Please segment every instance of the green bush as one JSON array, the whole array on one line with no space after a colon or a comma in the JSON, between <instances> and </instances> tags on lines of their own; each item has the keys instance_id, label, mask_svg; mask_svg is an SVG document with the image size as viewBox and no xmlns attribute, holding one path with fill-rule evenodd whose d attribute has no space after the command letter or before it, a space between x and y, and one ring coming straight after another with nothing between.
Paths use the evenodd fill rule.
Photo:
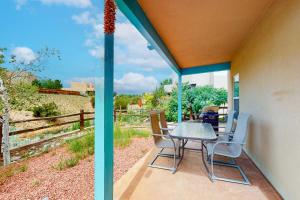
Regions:
<instances>
[{"instance_id":1,"label":"green bush","mask_svg":"<svg viewBox=\"0 0 300 200\"><path fill-rule=\"evenodd\" d=\"M37 80L32 81L32 85L36 86L40 88L51 89L61 89L63 86L61 82L61 80L57 80L47 79L41 80L35 79Z\"/></svg>"},{"instance_id":2,"label":"green bush","mask_svg":"<svg viewBox=\"0 0 300 200\"><path fill-rule=\"evenodd\" d=\"M128 95L123 94L119 95L116 95L115 97L115 101L114 103L115 107L117 110L121 108L122 109L127 109L127 105L130 104L137 104L139 99L141 99L141 96L137 95Z\"/></svg>"},{"instance_id":3,"label":"green bush","mask_svg":"<svg viewBox=\"0 0 300 200\"><path fill-rule=\"evenodd\" d=\"M81 159L84 158L88 155L92 155L94 152L94 142L95 142L94 138L94 134L90 133L89 133L81 138L72 140L68 142L69 149L71 152L77 154L75 155Z\"/></svg>"},{"instance_id":4,"label":"green bush","mask_svg":"<svg viewBox=\"0 0 300 200\"><path fill-rule=\"evenodd\" d=\"M221 88L215 88L211 86L204 86L191 88L188 83L183 84L182 95L182 113L188 116L191 110L193 114L201 112L202 108L206 106L213 105L219 106L226 103L227 101L227 92L225 89ZM178 110L177 103L177 90L173 90L172 94L171 92L171 97L168 103L166 110L166 117L168 121L176 121L177 119L177 108Z\"/></svg>"},{"instance_id":5,"label":"green bush","mask_svg":"<svg viewBox=\"0 0 300 200\"><path fill-rule=\"evenodd\" d=\"M33 116L36 117L47 117L56 116L60 114L60 111L59 113L57 105L53 102L49 103L42 104L41 106L36 106L32 109L33 113Z\"/></svg>"}]
</instances>

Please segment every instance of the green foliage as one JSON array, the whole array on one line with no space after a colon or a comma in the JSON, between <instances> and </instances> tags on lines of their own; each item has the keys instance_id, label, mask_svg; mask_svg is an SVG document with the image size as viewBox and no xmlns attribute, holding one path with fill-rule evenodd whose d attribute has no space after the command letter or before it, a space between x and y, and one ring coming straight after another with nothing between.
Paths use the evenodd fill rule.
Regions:
<instances>
[{"instance_id":1,"label":"green foliage","mask_svg":"<svg viewBox=\"0 0 300 200\"><path fill-rule=\"evenodd\" d=\"M85 158L90 155L93 155L94 153L94 143L95 141L94 134L93 132L89 132L89 133L80 138L73 139L68 141L67 143L69 151L73 154L72 156L66 159L61 159L59 163L58 164L53 167L58 170L62 170L76 166L79 162L81 160Z\"/></svg>"},{"instance_id":2,"label":"green foliage","mask_svg":"<svg viewBox=\"0 0 300 200\"><path fill-rule=\"evenodd\" d=\"M94 134L91 132L86 135L78 139L75 139L68 142L68 146L70 151L73 153L78 154L76 155L82 159L83 158L84 158L88 155L92 155L94 152Z\"/></svg>"},{"instance_id":3,"label":"green foliage","mask_svg":"<svg viewBox=\"0 0 300 200\"><path fill-rule=\"evenodd\" d=\"M162 86L172 84L172 82L173 82L171 78L167 79L166 79L162 81L161 81L160 85Z\"/></svg>"},{"instance_id":4,"label":"green foliage","mask_svg":"<svg viewBox=\"0 0 300 200\"><path fill-rule=\"evenodd\" d=\"M90 101L93 108L95 108L95 96L94 95L90 97Z\"/></svg>"},{"instance_id":5,"label":"green foliage","mask_svg":"<svg viewBox=\"0 0 300 200\"><path fill-rule=\"evenodd\" d=\"M120 147L123 148L127 146L131 143L132 138L137 137L149 137L150 133L147 131L130 128L122 128L118 125L116 125L114 131L114 144L116 147Z\"/></svg>"},{"instance_id":6,"label":"green foliage","mask_svg":"<svg viewBox=\"0 0 300 200\"><path fill-rule=\"evenodd\" d=\"M65 168L70 168L75 166L79 163L79 159L77 157L73 157L72 155L72 157L65 159L61 159L59 163L55 166L53 167L56 169L61 171L62 170L67 169Z\"/></svg>"},{"instance_id":7,"label":"green foliage","mask_svg":"<svg viewBox=\"0 0 300 200\"><path fill-rule=\"evenodd\" d=\"M37 89L39 88L35 85L31 85L31 81L34 77L33 73L39 72L43 69L46 62L43 62L48 58L55 56L60 60L59 51L55 49L49 49L47 47L35 53L37 57L29 62L27 61L18 60L15 55L6 55L6 48L0 48L0 77L3 81L4 85L7 90L9 97L9 103L11 108L21 110L27 110L31 109L34 104L39 101ZM0 110L3 107L2 100L0 104ZM11 68L8 71L7 67ZM2 66L6 64L8 66Z\"/></svg>"},{"instance_id":8,"label":"green foliage","mask_svg":"<svg viewBox=\"0 0 300 200\"><path fill-rule=\"evenodd\" d=\"M58 110L58 106L53 102L49 103L42 104L41 106L36 106L32 109L33 113L33 116L36 117L47 117L56 116L60 114L60 112Z\"/></svg>"},{"instance_id":9,"label":"green foliage","mask_svg":"<svg viewBox=\"0 0 300 200\"><path fill-rule=\"evenodd\" d=\"M37 88L38 87L33 86L29 83L24 81L16 83L15 83L13 87L10 88L10 97L9 101L11 108L19 110L27 110L31 109L32 105L34 105L39 99Z\"/></svg>"},{"instance_id":10,"label":"green foliage","mask_svg":"<svg viewBox=\"0 0 300 200\"><path fill-rule=\"evenodd\" d=\"M153 93L153 98L151 102L153 108L157 107L160 103L161 98L167 94L165 93L163 85L161 85L158 89L157 87Z\"/></svg>"},{"instance_id":11,"label":"green foliage","mask_svg":"<svg viewBox=\"0 0 300 200\"><path fill-rule=\"evenodd\" d=\"M115 98L115 108L118 109L127 109L127 105L130 104L137 104L139 99L141 99L141 96L137 95L128 95L122 94L120 95L116 95Z\"/></svg>"},{"instance_id":12,"label":"green foliage","mask_svg":"<svg viewBox=\"0 0 300 200\"><path fill-rule=\"evenodd\" d=\"M132 124L140 124L144 122L144 120L149 116L145 115L121 115L123 114L119 115L117 113L117 120L121 125L121 123ZM128 114L130 114L129 112Z\"/></svg>"},{"instance_id":13,"label":"green foliage","mask_svg":"<svg viewBox=\"0 0 300 200\"><path fill-rule=\"evenodd\" d=\"M32 85L33 85L39 88L52 89L61 89L63 86L61 82L61 80L57 80L56 78L56 80L48 79L40 80L36 79L32 81Z\"/></svg>"},{"instance_id":14,"label":"green foliage","mask_svg":"<svg viewBox=\"0 0 300 200\"><path fill-rule=\"evenodd\" d=\"M225 89L221 88L215 88L211 86L206 86L190 88L189 84L184 84L183 86L182 101L182 110L184 114L189 115L190 110L194 113L199 113L202 109L204 107L210 105L215 105L219 106L226 103L227 101L227 92ZM171 93L171 97L168 103L166 111L166 117L168 121L176 121L177 117L177 91L175 90Z\"/></svg>"},{"instance_id":15,"label":"green foliage","mask_svg":"<svg viewBox=\"0 0 300 200\"><path fill-rule=\"evenodd\" d=\"M76 122L74 123L73 123L69 130L72 131L79 130L80 128L80 122ZM85 122L84 120L84 127L90 127L91 125L91 121L90 120L86 120Z\"/></svg>"},{"instance_id":16,"label":"green foliage","mask_svg":"<svg viewBox=\"0 0 300 200\"><path fill-rule=\"evenodd\" d=\"M0 48L0 68L2 64L5 63L5 58L4 54L7 49L5 48Z\"/></svg>"}]
</instances>

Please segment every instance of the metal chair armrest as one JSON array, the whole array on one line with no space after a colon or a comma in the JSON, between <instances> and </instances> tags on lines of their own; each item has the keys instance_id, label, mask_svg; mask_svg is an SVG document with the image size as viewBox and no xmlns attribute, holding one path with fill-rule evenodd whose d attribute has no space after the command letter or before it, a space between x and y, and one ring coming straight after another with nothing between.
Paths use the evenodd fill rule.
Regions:
<instances>
[{"instance_id":1,"label":"metal chair armrest","mask_svg":"<svg viewBox=\"0 0 300 200\"><path fill-rule=\"evenodd\" d=\"M173 131L175 129L167 128L160 128L161 130L166 131Z\"/></svg>"},{"instance_id":2,"label":"metal chair armrest","mask_svg":"<svg viewBox=\"0 0 300 200\"><path fill-rule=\"evenodd\" d=\"M176 146L175 141L174 140L171 136L167 134L168 135L156 134L152 134L150 135L155 136L162 137L164 139L171 140L174 146L175 148Z\"/></svg>"}]
</instances>

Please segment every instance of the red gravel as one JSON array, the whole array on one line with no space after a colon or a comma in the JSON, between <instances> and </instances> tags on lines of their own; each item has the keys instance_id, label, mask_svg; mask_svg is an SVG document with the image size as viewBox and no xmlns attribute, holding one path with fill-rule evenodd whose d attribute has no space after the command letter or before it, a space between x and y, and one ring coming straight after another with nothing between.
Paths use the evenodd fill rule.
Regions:
<instances>
[{"instance_id":1,"label":"red gravel","mask_svg":"<svg viewBox=\"0 0 300 200\"><path fill-rule=\"evenodd\" d=\"M141 158L153 147L153 143L152 138L135 138L129 146L125 148L115 148L114 153L114 181L117 181L123 175Z\"/></svg>"},{"instance_id":2,"label":"red gravel","mask_svg":"<svg viewBox=\"0 0 300 200\"><path fill-rule=\"evenodd\" d=\"M80 199L84 200L89 199L94 199L94 157L92 156L81 161L78 165L71 168L60 171L52 167L58 163L59 163L60 159L69 155L66 149L63 147L37 157L31 158L28 162L28 171L22 172L7 179L0 187L0 200L38 200L47 199L46 196L50 200L76 200ZM135 162L143 156L152 146L152 142L151 138L143 139L145 138L140 138L136 139L133 139L132 143L128 147L120 149L115 148L114 171L115 169L114 180L115 182L117 180L133 166Z\"/></svg>"}]
</instances>

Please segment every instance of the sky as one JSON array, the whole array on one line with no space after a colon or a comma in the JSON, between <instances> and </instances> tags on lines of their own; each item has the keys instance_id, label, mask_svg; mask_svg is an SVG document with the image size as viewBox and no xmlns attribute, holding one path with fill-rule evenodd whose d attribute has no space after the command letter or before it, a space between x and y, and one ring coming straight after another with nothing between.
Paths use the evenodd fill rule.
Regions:
<instances>
[{"instance_id":1,"label":"sky","mask_svg":"<svg viewBox=\"0 0 300 200\"><path fill-rule=\"evenodd\" d=\"M16 56L18 61L29 62L36 58L37 52L45 47L58 49L60 53L61 60L54 58L49 58L43 71L36 75L41 78L59 79L63 81L64 87L69 87L70 81L93 81L103 65L103 57L104 53L103 44L103 0L2 0L0 3L0 24L1 28L0 41L0 47L4 47L8 49L7 54L12 54ZM150 51L147 47L147 42L121 13L117 11L116 29L115 36L115 78L114 83L116 93L138 94L145 92L153 91L162 80L174 76L174 72L171 69L154 50Z\"/></svg>"}]
</instances>

